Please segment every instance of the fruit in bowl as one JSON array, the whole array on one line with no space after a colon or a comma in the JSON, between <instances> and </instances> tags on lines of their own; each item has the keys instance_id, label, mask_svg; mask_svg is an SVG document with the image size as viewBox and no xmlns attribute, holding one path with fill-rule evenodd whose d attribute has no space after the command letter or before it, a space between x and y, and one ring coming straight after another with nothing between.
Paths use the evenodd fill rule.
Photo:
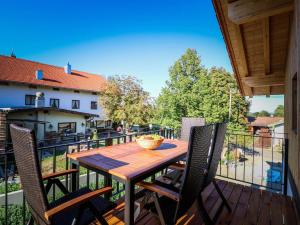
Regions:
<instances>
[{"instance_id":1,"label":"fruit in bowl","mask_svg":"<svg viewBox=\"0 0 300 225\"><path fill-rule=\"evenodd\" d=\"M164 140L164 138L158 135L142 135L144 136L137 137L136 141L141 147L149 150L153 150L157 148L161 145Z\"/></svg>"}]
</instances>

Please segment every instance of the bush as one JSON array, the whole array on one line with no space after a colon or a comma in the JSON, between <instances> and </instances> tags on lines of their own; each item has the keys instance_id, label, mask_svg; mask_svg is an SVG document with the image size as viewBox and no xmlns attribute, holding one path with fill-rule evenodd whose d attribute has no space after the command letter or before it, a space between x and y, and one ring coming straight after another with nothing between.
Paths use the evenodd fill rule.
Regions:
<instances>
[{"instance_id":1,"label":"bush","mask_svg":"<svg viewBox=\"0 0 300 225\"><path fill-rule=\"evenodd\" d=\"M7 186L7 192L11 192L16 191L21 189L21 187L20 183L8 183ZM0 194L4 194L5 192L5 182L1 182L0 185Z\"/></svg>"},{"instance_id":2,"label":"bush","mask_svg":"<svg viewBox=\"0 0 300 225\"><path fill-rule=\"evenodd\" d=\"M7 224L12 225L18 225L23 223L23 206L21 205L9 205L8 207ZM3 207L0 207L0 225L4 225L5 223L5 207L1 206ZM25 225L30 218L30 213L28 209L26 207L25 212Z\"/></svg>"}]
</instances>

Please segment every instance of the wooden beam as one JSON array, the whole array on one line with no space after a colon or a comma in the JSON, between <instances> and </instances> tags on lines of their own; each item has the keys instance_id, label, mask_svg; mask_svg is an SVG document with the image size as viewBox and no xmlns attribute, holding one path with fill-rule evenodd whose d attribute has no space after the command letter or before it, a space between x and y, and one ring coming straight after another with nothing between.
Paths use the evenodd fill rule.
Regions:
<instances>
[{"instance_id":1,"label":"wooden beam","mask_svg":"<svg viewBox=\"0 0 300 225\"><path fill-rule=\"evenodd\" d=\"M241 26L233 24L232 23L235 32L237 45L239 47L236 49L237 53L237 57L239 60L238 66L240 75L243 77L245 77L249 76L248 63L247 64L246 54L243 37L242 34ZM253 93L251 88L247 88L245 91L246 94L252 97Z\"/></svg>"},{"instance_id":2,"label":"wooden beam","mask_svg":"<svg viewBox=\"0 0 300 225\"><path fill-rule=\"evenodd\" d=\"M241 24L261 19L275 15L291 11L294 9L294 5L293 0L239 0L234 2L228 3L228 16L231 21L237 24Z\"/></svg>"},{"instance_id":3,"label":"wooden beam","mask_svg":"<svg viewBox=\"0 0 300 225\"><path fill-rule=\"evenodd\" d=\"M262 76L256 76L246 77L242 78L243 83L250 87L256 87L275 86L281 86L285 84L285 79L284 72L280 72L282 73L276 73L268 75Z\"/></svg>"}]
</instances>

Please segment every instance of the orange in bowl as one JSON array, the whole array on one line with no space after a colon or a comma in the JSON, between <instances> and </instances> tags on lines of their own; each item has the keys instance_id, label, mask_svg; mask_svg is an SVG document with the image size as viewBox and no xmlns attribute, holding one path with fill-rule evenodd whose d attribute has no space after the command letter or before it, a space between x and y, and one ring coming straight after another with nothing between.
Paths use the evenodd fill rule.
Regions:
<instances>
[{"instance_id":1,"label":"orange in bowl","mask_svg":"<svg viewBox=\"0 0 300 225\"><path fill-rule=\"evenodd\" d=\"M164 140L164 138L158 135L145 135L138 137L136 140L139 146L141 146L143 148L150 150L154 150L160 146Z\"/></svg>"}]
</instances>

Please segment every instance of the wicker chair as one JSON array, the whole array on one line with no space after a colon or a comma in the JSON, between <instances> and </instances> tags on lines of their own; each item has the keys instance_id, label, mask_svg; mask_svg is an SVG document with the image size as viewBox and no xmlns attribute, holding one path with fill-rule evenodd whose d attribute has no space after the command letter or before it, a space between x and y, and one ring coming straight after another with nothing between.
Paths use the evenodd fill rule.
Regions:
<instances>
[{"instance_id":1,"label":"wicker chair","mask_svg":"<svg viewBox=\"0 0 300 225\"><path fill-rule=\"evenodd\" d=\"M175 163L168 167L173 171L169 172L167 168L166 171L162 178L157 182L163 181L161 182L166 183L170 183L174 185L179 182L182 177L185 165L185 163L186 159L184 159L180 162ZM196 126L204 126L205 122L203 118L195 118L183 117L182 119L182 123L180 132L179 139L182 140L189 142L191 127Z\"/></svg>"},{"instance_id":2,"label":"wicker chair","mask_svg":"<svg viewBox=\"0 0 300 225\"><path fill-rule=\"evenodd\" d=\"M178 137L182 140L186 140L185 141L189 142L190 134L191 127L196 126L204 126L205 124L204 119L202 118L195 118L183 117L182 120L180 133L180 137Z\"/></svg>"},{"instance_id":3,"label":"wicker chair","mask_svg":"<svg viewBox=\"0 0 300 225\"><path fill-rule=\"evenodd\" d=\"M33 131L25 128L22 128L12 124L10 128L16 163L25 197L29 207L32 216L28 224L33 224L33 222L43 225L56 224L71 225L78 224L88 224L93 221L97 220L102 224L108 224L102 216L102 215L115 207L115 204L99 196L112 191L112 187L107 187L93 191L87 188L80 189L70 194L68 191L59 180L57 177L78 172L77 170L68 170L48 175L43 177L38 159L38 155L36 147L36 139ZM65 195L65 196L53 202L49 203L47 199L47 193L53 184L57 185ZM43 181L48 181L45 189Z\"/></svg>"},{"instance_id":4,"label":"wicker chair","mask_svg":"<svg viewBox=\"0 0 300 225\"><path fill-rule=\"evenodd\" d=\"M212 182L223 201L218 212L225 205L228 210L231 211L230 207L214 179L221 156L226 128L226 124L219 124L215 125L209 125L198 127L192 127L191 132L191 138L189 142L189 146L186 166L184 172L182 187L177 191L173 189L162 186L156 183L141 182L137 184L153 193L154 203L150 203L148 207L157 213L162 224L175 224L178 219L187 212L196 200L199 206L200 212L205 223L209 225L214 224L217 218L219 213L216 214L214 218L211 218L205 209L201 195L201 192Z\"/></svg>"}]
</instances>

